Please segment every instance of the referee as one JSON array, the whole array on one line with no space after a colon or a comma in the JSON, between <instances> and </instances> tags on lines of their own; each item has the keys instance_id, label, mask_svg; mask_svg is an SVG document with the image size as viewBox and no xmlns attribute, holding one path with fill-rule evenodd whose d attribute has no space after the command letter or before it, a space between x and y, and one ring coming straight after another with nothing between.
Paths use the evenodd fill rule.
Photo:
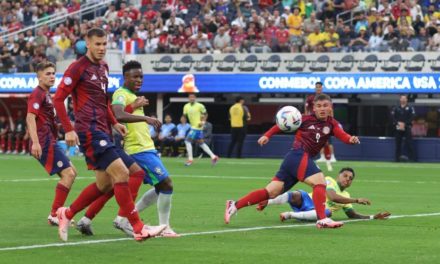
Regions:
<instances>
[{"instance_id":1,"label":"referee","mask_svg":"<svg viewBox=\"0 0 440 264\"><path fill-rule=\"evenodd\" d=\"M391 113L393 120L393 126L395 129L395 161L399 163L402 159L402 147L401 149L402 142L402 138L405 137L405 144L407 148L408 152L408 158L413 161L415 161L414 153L412 136L411 132L412 122L415 116L415 111L413 107L408 105L408 99L407 95L400 95L400 104L394 107Z\"/></svg>"},{"instance_id":2,"label":"referee","mask_svg":"<svg viewBox=\"0 0 440 264\"><path fill-rule=\"evenodd\" d=\"M242 149L244 140L246 135L246 123L251 120L251 116L248 108L244 104L245 102L243 97L240 96L236 98L236 103L230 107L229 111L231 127L231 141L229 145L228 152L228 158L230 158L234 149L235 145L237 145L237 158L241 158Z\"/></svg>"}]
</instances>

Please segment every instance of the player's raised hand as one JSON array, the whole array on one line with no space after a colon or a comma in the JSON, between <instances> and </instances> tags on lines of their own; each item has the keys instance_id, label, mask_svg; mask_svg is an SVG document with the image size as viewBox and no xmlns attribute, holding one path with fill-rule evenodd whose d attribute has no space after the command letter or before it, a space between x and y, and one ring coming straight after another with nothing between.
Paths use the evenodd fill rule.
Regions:
<instances>
[{"instance_id":1,"label":"player's raised hand","mask_svg":"<svg viewBox=\"0 0 440 264\"><path fill-rule=\"evenodd\" d=\"M365 198L358 198L357 201L358 204L369 205L371 205L371 203L369 199Z\"/></svg>"},{"instance_id":2,"label":"player's raised hand","mask_svg":"<svg viewBox=\"0 0 440 264\"><path fill-rule=\"evenodd\" d=\"M351 136L350 140L348 141L352 144L360 144L360 141L358 137L356 136Z\"/></svg>"},{"instance_id":3,"label":"player's raised hand","mask_svg":"<svg viewBox=\"0 0 440 264\"><path fill-rule=\"evenodd\" d=\"M68 146L73 146L80 145L80 142L78 136L75 131L72 130L72 131L66 133L65 136L65 140Z\"/></svg>"},{"instance_id":4,"label":"player's raised hand","mask_svg":"<svg viewBox=\"0 0 440 264\"><path fill-rule=\"evenodd\" d=\"M37 142L36 142L32 144L31 151L32 157L33 155L36 159L40 159L42 152L42 150L40 144Z\"/></svg>"},{"instance_id":5,"label":"player's raised hand","mask_svg":"<svg viewBox=\"0 0 440 264\"><path fill-rule=\"evenodd\" d=\"M151 125L157 129L159 129L160 128L162 124L158 119L150 117L146 117L146 122Z\"/></svg>"},{"instance_id":6,"label":"player's raised hand","mask_svg":"<svg viewBox=\"0 0 440 264\"><path fill-rule=\"evenodd\" d=\"M267 136L263 136L259 138L258 141L257 141L260 146L262 146L268 143L269 142L269 138Z\"/></svg>"},{"instance_id":7,"label":"player's raised hand","mask_svg":"<svg viewBox=\"0 0 440 264\"><path fill-rule=\"evenodd\" d=\"M375 215L374 214L374 219L380 220L384 220L389 218L390 215L391 217L391 213L386 211L384 212L380 212Z\"/></svg>"},{"instance_id":8,"label":"player's raised hand","mask_svg":"<svg viewBox=\"0 0 440 264\"><path fill-rule=\"evenodd\" d=\"M120 134L124 137L127 133L127 130L125 126L119 123L115 123L117 124L113 125L113 128Z\"/></svg>"},{"instance_id":9,"label":"player's raised hand","mask_svg":"<svg viewBox=\"0 0 440 264\"><path fill-rule=\"evenodd\" d=\"M132 104L132 108L135 109L149 105L149 100L144 97L145 96L140 96L139 98L138 96Z\"/></svg>"}]
</instances>

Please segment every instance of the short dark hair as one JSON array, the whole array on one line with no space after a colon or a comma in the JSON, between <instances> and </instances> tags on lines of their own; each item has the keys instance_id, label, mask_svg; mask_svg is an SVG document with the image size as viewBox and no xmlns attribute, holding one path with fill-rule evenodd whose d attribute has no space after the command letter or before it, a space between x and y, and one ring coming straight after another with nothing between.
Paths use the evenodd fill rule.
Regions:
<instances>
[{"instance_id":1,"label":"short dark hair","mask_svg":"<svg viewBox=\"0 0 440 264\"><path fill-rule=\"evenodd\" d=\"M244 99L242 96L238 96L238 98L237 96L235 102L237 103L241 101L241 100L245 100Z\"/></svg>"},{"instance_id":2,"label":"short dark hair","mask_svg":"<svg viewBox=\"0 0 440 264\"><path fill-rule=\"evenodd\" d=\"M98 37L102 37L106 36L106 33L103 29L99 28L98 28L94 27L96 28L92 28L86 32L88 33L86 34L87 38L90 38L94 36Z\"/></svg>"},{"instance_id":3,"label":"short dark hair","mask_svg":"<svg viewBox=\"0 0 440 264\"><path fill-rule=\"evenodd\" d=\"M142 66L138 61L133 60L126 62L123 66L123 71L122 69L123 75L125 75L125 73L133 69L142 69Z\"/></svg>"},{"instance_id":4,"label":"short dark hair","mask_svg":"<svg viewBox=\"0 0 440 264\"><path fill-rule=\"evenodd\" d=\"M49 61L45 62L42 62L37 65L35 69L35 73L36 71L37 73L42 71L48 68L52 68L56 69L56 68L55 64Z\"/></svg>"},{"instance_id":5,"label":"short dark hair","mask_svg":"<svg viewBox=\"0 0 440 264\"><path fill-rule=\"evenodd\" d=\"M319 81L315 83L315 87L317 85L321 85L322 87L323 83Z\"/></svg>"},{"instance_id":6,"label":"short dark hair","mask_svg":"<svg viewBox=\"0 0 440 264\"><path fill-rule=\"evenodd\" d=\"M339 174L343 173L344 171L348 171L352 173L353 174L353 178L355 177L355 173L353 169L354 168L348 167L343 167L345 168L341 168L341 171L340 169Z\"/></svg>"},{"instance_id":7,"label":"short dark hair","mask_svg":"<svg viewBox=\"0 0 440 264\"><path fill-rule=\"evenodd\" d=\"M332 101L330 96L329 96L326 94L318 94L320 95L316 95L314 99L314 102L327 100L331 102Z\"/></svg>"}]
</instances>

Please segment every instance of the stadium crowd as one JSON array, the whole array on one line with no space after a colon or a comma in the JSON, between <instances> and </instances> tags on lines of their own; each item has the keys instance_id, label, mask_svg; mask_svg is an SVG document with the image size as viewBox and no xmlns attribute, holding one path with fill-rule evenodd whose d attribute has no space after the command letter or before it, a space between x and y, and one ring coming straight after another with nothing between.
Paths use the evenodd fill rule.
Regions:
<instances>
[{"instance_id":1,"label":"stadium crowd","mask_svg":"<svg viewBox=\"0 0 440 264\"><path fill-rule=\"evenodd\" d=\"M158 53L182 53L277 52L408 51L440 50L440 0L397 0L393 2L389 0L284 0L280 1L266 0L170 0L164 1L138 0L136 1L117 1L98 12L96 17L72 15L64 23L51 27L47 25L13 35L5 39L0 36L0 71L7 73L32 71L36 64L44 60L54 61L72 58L85 52L84 33L93 26L104 28L108 33L108 49L119 49L131 54ZM54 1L32 0L9 1L3 0L0 5L0 34L15 32L53 15L69 14L80 9L81 0ZM353 21L349 21L353 12Z\"/></svg>"}]
</instances>

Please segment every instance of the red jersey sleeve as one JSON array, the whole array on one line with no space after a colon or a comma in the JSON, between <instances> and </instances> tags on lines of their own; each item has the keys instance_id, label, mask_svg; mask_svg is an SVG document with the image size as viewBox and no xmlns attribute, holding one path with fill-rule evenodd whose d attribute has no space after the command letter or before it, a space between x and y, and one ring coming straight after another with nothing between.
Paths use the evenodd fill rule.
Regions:
<instances>
[{"instance_id":1,"label":"red jersey sleeve","mask_svg":"<svg viewBox=\"0 0 440 264\"><path fill-rule=\"evenodd\" d=\"M132 114L134 111L133 106L132 108L131 104L130 104L126 106L124 110L125 110L125 112Z\"/></svg>"},{"instance_id":2,"label":"red jersey sleeve","mask_svg":"<svg viewBox=\"0 0 440 264\"><path fill-rule=\"evenodd\" d=\"M66 133L72 131L73 129L64 104L65 99L69 96L76 87L81 77L82 72L80 70L81 67L77 67L78 63L72 63L69 67L65 72L63 77L59 85L55 94L54 101L54 108L55 108L60 121Z\"/></svg>"},{"instance_id":3,"label":"red jersey sleeve","mask_svg":"<svg viewBox=\"0 0 440 264\"><path fill-rule=\"evenodd\" d=\"M269 138L273 137L272 136L281 132L281 129L275 124L273 127L266 132L265 132L264 136L268 137Z\"/></svg>"},{"instance_id":4,"label":"red jersey sleeve","mask_svg":"<svg viewBox=\"0 0 440 264\"><path fill-rule=\"evenodd\" d=\"M34 113L32 114L38 115L44 99L44 94L42 93L38 90L40 88L35 88L35 89L30 95L27 105L27 113Z\"/></svg>"},{"instance_id":5,"label":"red jersey sleeve","mask_svg":"<svg viewBox=\"0 0 440 264\"><path fill-rule=\"evenodd\" d=\"M115 117L111 108L110 103L107 104L108 119L112 125L114 125L118 123L117 119Z\"/></svg>"},{"instance_id":6,"label":"red jersey sleeve","mask_svg":"<svg viewBox=\"0 0 440 264\"><path fill-rule=\"evenodd\" d=\"M350 141L351 135L350 135L343 130L340 124L340 123L335 120L332 121L333 125L333 132L334 136L343 142L347 144L350 144Z\"/></svg>"}]
</instances>

